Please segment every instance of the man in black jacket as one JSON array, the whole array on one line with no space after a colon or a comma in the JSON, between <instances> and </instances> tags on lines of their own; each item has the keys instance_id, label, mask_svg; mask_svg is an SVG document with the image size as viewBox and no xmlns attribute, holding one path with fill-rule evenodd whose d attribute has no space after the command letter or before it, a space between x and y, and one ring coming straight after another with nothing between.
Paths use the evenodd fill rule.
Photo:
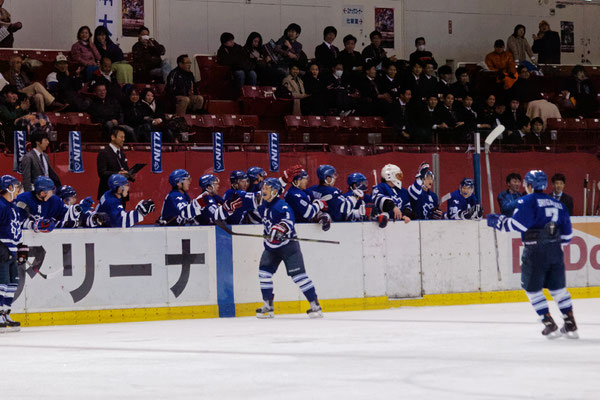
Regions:
<instances>
[{"instance_id":1,"label":"man in black jacket","mask_svg":"<svg viewBox=\"0 0 600 400\"><path fill-rule=\"evenodd\" d=\"M100 199L105 192L109 190L108 183L109 177L113 174L120 174L124 176L131 182L135 181L135 174L130 174L127 159L123 151L123 146L125 139L125 133L123 129L119 127L114 127L111 132L111 141L108 146L98 153L97 162L97 170L99 178L99 182L97 198ZM128 197L122 199L124 205Z\"/></svg>"},{"instance_id":2,"label":"man in black jacket","mask_svg":"<svg viewBox=\"0 0 600 400\"><path fill-rule=\"evenodd\" d=\"M433 143L433 132L441 129L447 129L448 125L441 121L439 117L439 112L436 112L436 108L438 104L438 98L436 93L430 93L426 99L426 103L420 106L415 121L415 126L414 135L412 135L412 143Z\"/></svg>"},{"instance_id":3,"label":"man in black jacket","mask_svg":"<svg viewBox=\"0 0 600 400\"><path fill-rule=\"evenodd\" d=\"M568 211L570 216L574 215L573 214L573 198L564 192L564 188L566 183L566 179L564 174L560 173L556 173L551 179L554 189L551 194L555 200L559 200L563 204L564 204Z\"/></svg>"},{"instance_id":4,"label":"man in black jacket","mask_svg":"<svg viewBox=\"0 0 600 400\"><path fill-rule=\"evenodd\" d=\"M123 123L123 114L120 104L118 100L108 95L106 83L100 82L95 85L93 92L94 92L95 96L90 106L88 111L91 117L93 123L98 123L102 124L103 132L107 137L113 128Z\"/></svg>"},{"instance_id":5,"label":"man in black jacket","mask_svg":"<svg viewBox=\"0 0 600 400\"><path fill-rule=\"evenodd\" d=\"M228 32L224 32L220 38L221 45L217 52L217 62L221 65L227 66L231 69L235 84L239 92L244 84L252 86L257 86L257 74L253 69L253 65L247 51L240 45L234 42L234 35Z\"/></svg>"},{"instance_id":6,"label":"man in black jacket","mask_svg":"<svg viewBox=\"0 0 600 400\"><path fill-rule=\"evenodd\" d=\"M337 31L335 27L331 26L327 26L323 32L323 38L324 42L315 48L315 58L318 65L321 71L327 71L333 66L337 59L340 53L339 49L333 45L333 41L334 41L337 35Z\"/></svg>"},{"instance_id":7,"label":"man in black jacket","mask_svg":"<svg viewBox=\"0 0 600 400\"><path fill-rule=\"evenodd\" d=\"M415 39L415 45L416 49L415 52L411 53L409 58L409 62L412 63L418 61L423 65L424 65L426 61L431 61L434 66L434 70L438 68L437 62L435 60L431 52L426 50L425 49L426 42L424 37L419 37Z\"/></svg>"},{"instance_id":8,"label":"man in black jacket","mask_svg":"<svg viewBox=\"0 0 600 400\"><path fill-rule=\"evenodd\" d=\"M165 89L168 97L176 102L176 115L180 116L184 116L189 109L193 113L201 110L204 103L204 100L202 96L194 94L194 76L191 71L192 61L186 53L177 57L177 61L178 67L174 68L168 75Z\"/></svg>"},{"instance_id":9,"label":"man in black jacket","mask_svg":"<svg viewBox=\"0 0 600 400\"><path fill-rule=\"evenodd\" d=\"M539 24L539 33L533 35L533 43L532 50L534 53L538 53L538 62L541 64L561 64L561 48L560 38L557 32L551 30L547 21L543 20Z\"/></svg>"}]
</instances>

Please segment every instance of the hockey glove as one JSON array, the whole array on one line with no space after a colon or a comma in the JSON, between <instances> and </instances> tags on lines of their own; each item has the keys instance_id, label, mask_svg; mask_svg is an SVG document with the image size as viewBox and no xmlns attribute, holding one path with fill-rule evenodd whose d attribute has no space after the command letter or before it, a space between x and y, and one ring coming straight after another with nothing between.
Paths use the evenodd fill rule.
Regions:
<instances>
[{"instance_id":1,"label":"hockey glove","mask_svg":"<svg viewBox=\"0 0 600 400\"><path fill-rule=\"evenodd\" d=\"M404 216L409 218L411 220L416 219L416 216L412 209L407 207L408 208L404 208L403 212Z\"/></svg>"},{"instance_id":2,"label":"hockey glove","mask_svg":"<svg viewBox=\"0 0 600 400\"><path fill-rule=\"evenodd\" d=\"M234 195L225 201L223 205L223 209L229 214L227 215L232 215L236 210L242 206L243 200L236 194L234 194Z\"/></svg>"},{"instance_id":3,"label":"hockey glove","mask_svg":"<svg viewBox=\"0 0 600 400\"><path fill-rule=\"evenodd\" d=\"M269 242L273 244L277 244L281 243L287 239L286 236L289 230L289 228L284 224L277 224L272 226L270 231L269 234Z\"/></svg>"},{"instance_id":4,"label":"hockey glove","mask_svg":"<svg viewBox=\"0 0 600 400\"><path fill-rule=\"evenodd\" d=\"M352 191L355 197L356 197L360 200L362 200L364 197L364 192L361 190L357 188L356 189L352 189Z\"/></svg>"},{"instance_id":5,"label":"hockey glove","mask_svg":"<svg viewBox=\"0 0 600 400\"><path fill-rule=\"evenodd\" d=\"M303 169L302 165L298 164L290 167L285 170L284 169L283 175L281 178L286 184L291 182L294 177L295 176L299 175Z\"/></svg>"},{"instance_id":6,"label":"hockey glove","mask_svg":"<svg viewBox=\"0 0 600 400\"><path fill-rule=\"evenodd\" d=\"M462 211L460 211L458 215L459 215L460 219L467 220L473 219L472 218L476 211L475 207L470 207L466 210Z\"/></svg>"},{"instance_id":7,"label":"hockey glove","mask_svg":"<svg viewBox=\"0 0 600 400\"><path fill-rule=\"evenodd\" d=\"M17 247L17 262L19 265L24 264L27 262L29 254L29 250L28 246L22 243L19 243Z\"/></svg>"},{"instance_id":8,"label":"hockey glove","mask_svg":"<svg viewBox=\"0 0 600 400\"><path fill-rule=\"evenodd\" d=\"M50 219L36 219L33 224L33 228L34 232L39 233L48 233L55 229L55 222Z\"/></svg>"},{"instance_id":9,"label":"hockey glove","mask_svg":"<svg viewBox=\"0 0 600 400\"><path fill-rule=\"evenodd\" d=\"M313 200L312 204L316 206L318 211L324 210L322 211L327 211L328 207L327 208L327 204L325 201L318 199L314 200Z\"/></svg>"},{"instance_id":10,"label":"hockey glove","mask_svg":"<svg viewBox=\"0 0 600 400\"><path fill-rule=\"evenodd\" d=\"M472 219L477 220L481 220L483 215L483 210L481 205L479 204L478 203L475 207L476 211Z\"/></svg>"},{"instance_id":11,"label":"hockey glove","mask_svg":"<svg viewBox=\"0 0 600 400\"><path fill-rule=\"evenodd\" d=\"M195 202L195 206L196 206L201 209L206 207L207 203L207 199L205 199L209 196L208 192L204 192L201 194L193 200Z\"/></svg>"},{"instance_id":12,"label":"hockey glove","mask_svg":"<svg viewBox=\"0 0 600 400\"><path fill-rule=\"evenodd\" d=\"M155 205L153 201L154 200L149 199L147 200L141 200L136 206L136 210L144 217L151 213L155 210Z\"/></svg>"},{"instance_id":13,"label":"hockey glove","mask_svg":"<svg viewBox=\"0 0 600 400\"><path fill-rule=\"evenodd\" d=\"M82 213L86 213L88 211L92 208L94 203L90 195L84 199L80 201L79 205Z\"/></svg>"},{"instance_id":14,"label":"hockey glove","mask_svg":"<svg viewBox=\"0 0 600 400\"><path fill-rule=\"evenodd\" d=\"M110 224L110 219L108 213L97 212L92 215L92 222L94 226L109 226Z\"/></svg>"},{"instance_id":15,"label":"hockey glove","mask_svg":"<svg viewBox=\"0 0 600 400\"><path fill-rule=\"evenodd\" d=\"M435 208L432 213L432 219L435 220L440 220L444 219L444 214L442 210L438 208Z\"/></svg>"},{"instance_id":16,"label":"hockey glove","mask_svg":"<svg viewBox=\"0 0 600 400\"><path fill-rule=\"evenodd\" d=\"M331 225L331 218L329 214L327 213L322 212L317 215L317 216L319 224L321 224L321 227L323 231L327 231L330 229Z\"/></svg>"},{"instance_id":17,"label":"hockey glove","mask_svg":"<svg viewBox=\"0 0 600 400\"><path fill-rule=\"evenodd\" d=\"M417 178L424 179L424 178L429 170L430 169L430 165L428 163L424 162L423 161L419 167L418 172L415 176Z\"/></svg>"},{"instance_id":18,"label":"hockey glove","mask_svg":"<svg viewBox=\"0 0 600 400\"><path fill-rule=\"evenodd\" d=\"M486 218L488 226L496 229L501 230L503 225L503 224L507 218L505 215L499 214L488 214Z\"/></svg>"}]
</instances>

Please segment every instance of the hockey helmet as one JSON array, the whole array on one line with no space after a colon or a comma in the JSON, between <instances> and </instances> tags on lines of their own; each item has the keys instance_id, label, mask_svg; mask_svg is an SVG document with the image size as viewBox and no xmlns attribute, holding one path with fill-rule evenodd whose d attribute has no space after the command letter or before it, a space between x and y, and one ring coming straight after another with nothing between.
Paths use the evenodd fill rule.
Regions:
<instances>
[{"instance_id":1,"label":"hockey helmet","mask_svg":"<svg viewBox=\"0 0 600 400\"><path fill-rule=\"evenodd\" d=\"M128 184L128 181L126 177L120 174L112 174L109 178L108 183L109 189L114 192L116 192L119 188Z\"/></svg>"},{"instance_id":2,"label":"hockey helmet","mask_svg":"<svg viewBox=\"0 0 600 400\"><path fill-rule=\"evenodd\" d=\"M34 190L37 194L43 191L52 191L55 189L55 185L53 181L49 177L43 176L39 176L35 179L34 184Z\"/></svg>"},{"instance_id":3,"label":"hockey helmet","mask_svg":"<svg viewBox=\"0 0 600 400\"><path fill-rule=\"evenodd\" d=\"M319 166L316 171L318 179L321 181L325 181L327 177L333 177L336 173L336 171L334 167L330 165L325 164Z\"/></svg>"},{"instance_id":4,"label":"hockey helmet","mask_svg":"<svg viewBox=\"0 0 600 400\"><path fill-rule=\"evenodd\" d=\"M245 171L241 170L235 170L231 172L230 177L230 182L232 185L238 183L239 179L240 180L248 179L248 176Z\"/></svg>"},{"instance_id":5,"label":"hockey helmet","mask_svg":"<svg viewBox=\"0 0 600 400\"><path fill-rule=\"evenodd\" d=\"M393 164L387 164L382 168L381 173L381 178L385 181L392 182L394 186L401 190L402 184L403 174L402 170L397 166Z\"/></svg>"},{"instance_id":6,"label":"hockey helmet","mask_svg":"<svg viewBox=\"0 0 600 400\"><path fill-rule=\"evenodd\" d=\"M9 189L8 188L12 185L18 184L20 187L20 183L19 180L11 175L4 175L0 177L0 191L4 191Z\"/></svg>"},{"instance_id":7,"label":"hockey helmet","mask_svg":"<svg viewBox=\"0 0 600 400\"><path fill-rule=\"evenodd\" d=\"M253 181L258 180L259 176L261 176L265 179L267 177L267 173L262 168L254 166L249 168L246 173L249 179Z\"/></svg>"},{"instance_id":8,"label":"hockey helmet","mask_svg":"<svg viewBox=\"0 0 600 400\"><path fill-rule=\"evenodd\" d=\"M356 184L357 189L364 190L368 188L367 184L368 186L367 178L361 173L353 173L348 176L347 181L348 186L351 187Z\"/></svg>"},{"instance_id":9,"label":"hockey helmet","mask_svg":"<svg viewBox=\"0 0 600 400\"><path fill-rule=\"evenodd\" d=\"M545 173L541 170L530 170L525 176L524 181L526 185L531 185L535 191L545 190L547 186L547 177Z\"/></svg>"},{"instance_id":10,"label":"hockey helmet","mask_svg":"<svg viewBox=\"0 0 600 400\"><path fill-rule=\"evenodd\" d=\"M217 179L219 178L214 175L210 174L206 174L206 175L201 176L199 180L199 184L200 188L204 191L210 186L213 186L214 183L220 181Z\"/></svg>"},{"instance_id":11,"label":"hockey helmet","mask_svg":"<svg viewBox=\"0 0 600 400\"><path fill-rule=\"evenodd\" d=\"M57 191L57 196L64 200L71 198L76 196L77 194L74 188L68 185L62 185Z\"/></svg>"},{"instance_id":12,"label":"hockey helmet","mask_svg":"<svg viewBox=\"0 0 600 400\"><path fill-rule=\"evenodd\" d=\"M265 186L267 186L274 190L276 190L278 195L282 192L283 188L281 182L276 178L266 178L261 184L261 188Z\"/></svg>"},{"instance_id":13,"label":"hockey helmet","mask_svg":"<svg viewBox=\"0 0 600 400\"><path fill-rule=\"evenodd\" d=\"M172 187L176 187L178 183L182 182L186 179L190 178L190 175L186 170L182 169L175 169L169 176L169 183Z\"/></svg>"},{"instance_id":14,"label":"hockey helmet","mask_svg":"<svg viewBox=\"0 0 600 400\"><path fill-rule=\"evenodd\" d=\"M474 180L471 178L463 178L463 179L460 183L459 187L461 188L465 186L468 187L474 187Z\"/></svg>"}]
</instances>

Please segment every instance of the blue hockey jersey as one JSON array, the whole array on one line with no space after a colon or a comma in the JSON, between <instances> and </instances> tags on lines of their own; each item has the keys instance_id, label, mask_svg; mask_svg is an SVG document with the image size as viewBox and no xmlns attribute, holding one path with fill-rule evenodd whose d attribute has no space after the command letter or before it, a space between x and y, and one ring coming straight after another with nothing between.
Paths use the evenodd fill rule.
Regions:
<instances>
[{"instance_id":1,"label":"blue hockey jersey","mask_svg":"<svg viewBox=\"0 0 600 400\"><path fill-rule=\"evenodd\" d=\"M226 220L228 224L242 224L247 213L251 211L256 209L255 193L237 190L231 188L226 191L224 198L224 202L230 198L236 193L242 200L242 206L235 210L233 214L227 216Z\"/></svg>"},{"instance_id":2,"label":"blue hockey jersey","mask_svg":"<svg viewBox=\"0 0 600 400\"><path fill-rule=\"evenodd\" d=\"M500 193L497 198L500 208L500 213L507 216L512 216L513 212L517 205L517 201L523 196L521 193L511 193L507 190Z\"/></svg>"},{"instance_id":3,"label":"blue hockey jersey","mask_svg":"<svg viewBox=\"0 0 600 400\"><path fill-rule=\"evenodd\" d=\"M407 189L411 199L411 206L417 220L427 220L432 219L433 212L439 205L437 194L430 190L428 191L423 188L423 183L421 179L417 178L414 183Z\"/></svg>"},{"instance_id":4,"label":"blue hockey jersey","mask_svg":"<svg viewBox=\"0 0 600 400\"><path fill-rule=\"evenodd\" d=\"M28 206L30 214L30 219L24 226L30 230L32 222L37 218L52 219L56 224L57 227L74 227L78 224L81 211L76 205L67 206L58 196L53 195L46 201L39 200L32 191L28 191L19 195L16 200L18 202L24 202Z\"/></svg>"},{"instance_id":5,"label":"blue hockey jersey","mask_svg":"<svg viewBox=\"0 0 600 400\"><path fill-rule=\"evenodd\" d=\"M261 216L264 227L264 234L269 235L273 225L281 224L285 224L289 230L287 234L288 237L296 237L295 226L295 221L293 212L288 204L281 198L277 197L270 202L263 201L263 203L258 207L258 211ZM264 244L266 250L275 249L283 246L289 243L289 240L285 240L280 243L274 244L265 239Z\"/></svg>"},{"instance_id":6,"label":"blue hockey jersey","mask_svg":"<svg viewBox=\"0 0 600 400\"><path fill-rule=\"evenodd\" d=\"M289 205L293 212L296 222L311 222L320 210L318 206L312 203L306 191L304 191L292 185L286 193L285 196L285 202Z\"/></svg>"},{"instance_id":7,"label":"blue hockey jersey","mask_svg":"<svg viewBox=\"0 0 600 400\"><path fill-rule=\"evenodd\" d=\"M220 196L216 195L210 195L205 197L205 200L207 204L195 218L195 223L201 225L211 225L215 223L215 220L225 221L227 214L222 208L223 200Z\"/></svg>"},{"instance_id":8,"label":"blue hockey jersey","mask_svg":"<svg viewBox=\"0 0 600 400\"><path fill-rule=\"evenodd\" d=\"M339 189L333 187L322 185L314 185L307 189L308 196L311 202L316 199L320 199L324 196L331 194L332 198L326 202L328 207L328 211L333 221L339 222L340 221L346 221L347 217L354 207L354 203L348 198L343 195Z\"/></svg>"},{"instance_id":9,"label":"blue hockey jersey","mask_svg":"<svg viewBox=\"0 0 600 400\"><path fill-rule=\"evenodd\" d=\"M102 212L108 214L110 221L110 227L132 227L143 220L143 216L136 210L126 212L122 204L121 200L116 197L111 191L106 191L102 197L96 210L98 212Z\"/></svg>"},{"instance_id":10,"label":"blue hockey jersey","mask_svg":"<svg viewBox=\"0 0 600 400\"><path fill-rule=\"evenodd\" d=\"M22 224L26 217L22 213L15 203L7 201L4 197L0 197L0 240L9 250L14 255L16 254L17 246L22 240Z\"/></svg>"},{"instance_id":11,"label":"blue hockey jersey","mask_svg":"<svg viewBox=\"0 0 600 400\"><path fill-rule=\"evenodd\" d=\"M201 208L197 201L191 200L189 194L174 189L166 196L163 205L160 218L163 223L170 226L185 225L193 221L194 217L201 213Z\"/></svg>"},{"instance_id":12,"label":"blue hockey jersey","mask_svg":"<svg viewBox=\"0 0 600 400\"><path fill-rule=\"evenodd\" d=\"M473 194L467 198L466 198L461 194L460 190L456 190L451 193L451 197L448 201L447 208L447 219L458 220L462 219L460 213L470 208L474 207L478 204L477 197Z\"/></svg>"},{"instance_id":13,"label":"blue hockey jersey","mask_svg":"<svg viewBox=\"0 0 600 400\"><path fill-rule=\"evenodd\" d=\"M412 209L410 198L408 191L405 188L399 189L395 186L391 187L386 182L381 182L373 189L372 194L373 203L374 203L373 215L381 214L383 209L383 205L385 201L390 200L394 202L395 206L399 208L403 213L407 209Z\"/></svg>"}]
</instances>

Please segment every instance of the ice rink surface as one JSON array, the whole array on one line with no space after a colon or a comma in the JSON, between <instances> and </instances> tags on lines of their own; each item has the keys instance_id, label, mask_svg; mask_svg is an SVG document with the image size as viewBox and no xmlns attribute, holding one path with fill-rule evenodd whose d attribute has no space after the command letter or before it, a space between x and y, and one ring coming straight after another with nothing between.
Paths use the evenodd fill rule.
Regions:
<instances>
[{"instance_id":1,"label":"ice rink surface","mask_svg":"<svg viewBox=\"0 0 600 400\"><path fill-rule=\"evenodd\" d=\"M322 320L310 320L304 315L280 315L270 321L253 318L211 319L28 328L20 332L0 334L0 344L3 360L2 399L292 399L559 399L600 399L600 299L574 300L575 311L581 338L548 340L540 335L542 327L528 303L394 309L375 311L326 313ZM558 319L558 310L551 304L553 315Z\"/></svg>"}]
</instances>

